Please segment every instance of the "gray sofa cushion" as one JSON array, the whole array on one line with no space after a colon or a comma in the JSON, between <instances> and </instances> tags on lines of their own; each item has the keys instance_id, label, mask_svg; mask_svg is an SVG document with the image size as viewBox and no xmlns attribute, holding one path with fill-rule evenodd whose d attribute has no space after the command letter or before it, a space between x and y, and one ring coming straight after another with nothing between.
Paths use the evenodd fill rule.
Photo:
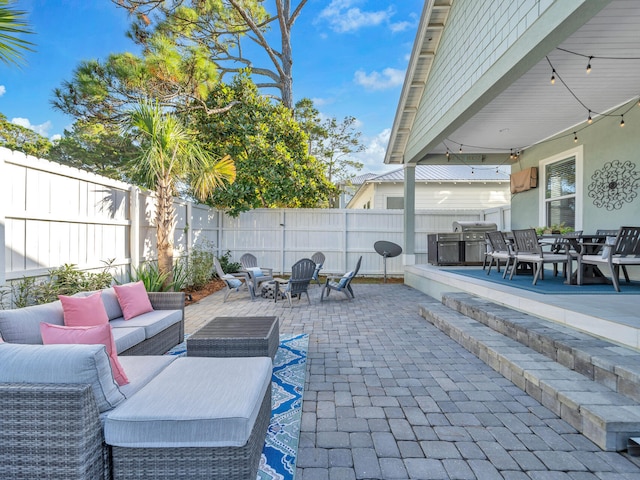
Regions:
<instances>
[{"instance_id":1,"label":"gray sofa cushion","mask_svg":"<svg viewBox=\"0 0 640 480\"><path fill-rule=\"evenodd\" d=\"M144 328L140 327L128 328L121 327L117 328L112 328L112 330L117 352L120 353L144 341L146 337Z\"/></svg>"},{"instance_id":2,"label":"gray sofa cushion","mask_svg":"<svg viewBox=\"0 0 640 480\"><path fill-rule=\"evenodd\" d=\"M113 377L110 361L104 345L37 345L2 343L0 347L0 382L11 383L46 383L61 384L65 383L84 384L90 384L94 393L99 411L103 412L116 406L125 399Z\"/></svg>"},{"instance_id":3,"label":"gray sofa cushion","mask_svg":"<svg viewBox=\"0 0 640 480\"><path fill-rule=\"evenodd\" d=\"M5 342L15 343L42 344L42 338L40 334L40 323L43 322L59 325L64 325L63 310L60 300L51 303L10 310L0 310L0 333Z\"/></svg>"},{"instance_id":4,"label":"gray sofa cushion","mask_svg":"<svg viewBox=\"0 0 640 480\"><path fill-rule=\"evenodd\" d=\"M188 357L176 359L136 394L108 414L105 423L105 440L109 445L127 447L202 447L241 446L245 445L252 429L266 391L270 386L273 365L269 357L224 358Z\"/></svg>"},{"instance_id":5,"label":"gray sofa cushion","mask_svg":"<svg viewBox=\"0 0 640 480\"><path fill-rule=\"evenodd\" d=\"M179 322L182 320L182 310L154 310L154 311L142 314L129 320L124 320L123 317L109 321L113 328L128 327L126 328L139 327L144 327L145 333L147 339L157 334L170 326Z\"/></svg>"},{"instance_id":6,"label":"gray sofa cushion","mask_svg":"<svg viewBox=\"0 0 640 480\"><path fill-rule=\"evenodd\" d=\"M110 288L102 290L102 300L106 310L109 320L112 320L123 316L123 314L114 289L111 286Z\"/></svg>"},{"instance_id":7,"label":"gray sofa cushion","mask_svg":"<svg viewBox=\"0 0 640 480\"><path fill-rule=\"evenodd\" d=\"M133 355L131 356L121 356L119 359L129 379L129 384L120 387L121 392L128 398L129 398L143 387L161 371L179 357L168 355L143 355L139 356Z\"/></svg>"}]
</instances>

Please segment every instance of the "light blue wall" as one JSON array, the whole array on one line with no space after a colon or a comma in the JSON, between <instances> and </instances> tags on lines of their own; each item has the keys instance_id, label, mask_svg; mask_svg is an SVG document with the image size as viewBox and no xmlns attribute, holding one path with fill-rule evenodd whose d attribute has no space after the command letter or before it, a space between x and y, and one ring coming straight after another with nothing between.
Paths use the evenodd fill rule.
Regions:
<instances>
[{"instance_id":1,"label":"light blue wall","mask_svg":"<svg viewBox=\"0 0 640 480\"><path fill-rule=\"evenodd\" d=\"M584 161L583 166L583 206L582 229L587 233L594 233L597 228L615 229L623 225L632 226L640 226L640 180L625 189L632 202L624 202L621 208L612 210L594 205L594 199L588 196L590 185L594 183L593 175L602 171L606 164L617 160L622 164L627 161L636 166L634 170L640 178L640 106L635 106L625 116L625 128L619 127L621 116L601 117L581 131L587 125L582 125L566 132L564 137L527 149L522 156L520 162L513 165L512 171L539 165L540 161L583 144ZM539 200L540 190L545 185L539 185L538 189L512 195L512 228L517 229L539 225ZM573 130L578 130L578 143L574 143ZM631 179L628 170L623 176L623 180ZM601 182L603 176L596 176Z\"/></svg>"}]
</instances>

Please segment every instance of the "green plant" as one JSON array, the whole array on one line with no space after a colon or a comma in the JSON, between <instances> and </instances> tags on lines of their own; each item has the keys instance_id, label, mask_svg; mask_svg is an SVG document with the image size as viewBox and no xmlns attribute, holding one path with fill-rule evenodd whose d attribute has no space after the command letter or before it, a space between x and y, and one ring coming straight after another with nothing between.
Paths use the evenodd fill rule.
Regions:
<instances>
[{"instance_id":1,"label":"green plant","mask_svg":"<svg viewBox=\"0 0 640 480\"><path fill-rule=\"evenodd\" d=\"M225 254L217 258L219 259L220 265L225 273L233 273L238 272L242 267L241 263L236 262L231 261L231 253L228 249Z\"/></svg>"},{"instance_id":2,"label":"green plant","mask_svg":"<svg viewBox=\"0 0 640 480\"><path fill-rule=\"evenodd\" d=\"M204 241L194 246L194 247L190 253L189 260L190 287L197 289L204 287L212 277L214 265L213 245L208 241Z\"/></svg>"},{"instance_id":3,"label":"green plant","mask_svg":"<svg viewBox=\"0 0 640 480\"><path fill-rule=\"evenodd\" d=\"M147 262L142 264L137 268L132 266L129 276L129 280L132 282L142 281L147 292L160 292L168 290L164 285L169 273L169 272L161 273L159 268L157 262Z\"/></svg>"},{"instance_id":4,"label":"green plant","mask_svg":"<svg viewBox=\"0 0 640 480\"><path fill-rule=\"evenodd\" d=\"M36 277L23 277L22 279L11 283L10 288L6 289L2 292L2 299L3 309L6 305L10 308L22 308L34 304L34 299L36 287ZM5 298L8 297L9 301L5 303Z\"/></svg>"},{"instance_id":5,"label":"green plant","mask_svg":"<svg viewBox=\"0 0 640 480\"><path fill-rule=\"evenodd\" d=\"M535 228L537 235L550 234L563 234L573 232L574 228L567 225L563 222L559 224L554 224L550 226L546 226L536 227Z\"/></svg>"},{"instance_id":6,"label":"green plant","mask_svg":"<svg viewBox=\"0 0 640 480\"><path fill-rule=\"evenodd\" d=\"M79 270L75 264L64 264L63 266L49 270L49 280L34 286L34 295L36 304L48 303L57 300L59 295L65 295L69 296L82 291L91 291L98 290L109 287L113 281L113 276L108 272L112 262L107 262L107 265L103 271L98 273L87 272Z\"/></svg>"},{"instance_id":7,"label":"green plant","mask_svg":"<svg viewBox=\"0 0 640 480\"><path fill-rule=\"evenodd\" d=\"M189 279L190 275L187 261L183 257L174 262L173 273L173 281L170 286L171 290L178 292L185 288L189 285Z\"/></svg>"}]
</instances>

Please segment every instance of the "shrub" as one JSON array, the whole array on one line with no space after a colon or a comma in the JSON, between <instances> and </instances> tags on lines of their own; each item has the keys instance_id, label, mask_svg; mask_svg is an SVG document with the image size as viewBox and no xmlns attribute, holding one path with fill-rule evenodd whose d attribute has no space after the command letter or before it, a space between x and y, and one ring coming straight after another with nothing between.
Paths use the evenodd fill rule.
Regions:
<instances>
[{"instance_id":1,"label":"shrub","mask_svg":"<svg viewBox=\"0 0 640 480\"><path fill-rule=\"evenodd\" d=\"M242 267L241 263L236 262L231 261L231 252L228 250L226 253L218 258L220 265L225 273L233 273L238 272Z\"/></svg>"},{"instance_id":2,"label":"shrub","mask_svg":"<svg viewBox=\"0 0 640 480\"><path fill-rule=\"evenodd\" d=\"M194 289L198 289L203 287L212 279L214 264L213 245L208 241L204 241L196 245L195 245L189 255L189 286Z\"/></svg>"}]
</instances>

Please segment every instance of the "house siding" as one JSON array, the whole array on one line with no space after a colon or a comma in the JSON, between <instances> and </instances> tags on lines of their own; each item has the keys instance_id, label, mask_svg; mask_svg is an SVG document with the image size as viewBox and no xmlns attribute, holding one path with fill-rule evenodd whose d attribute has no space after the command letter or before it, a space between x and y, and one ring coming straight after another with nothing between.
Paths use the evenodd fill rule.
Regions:
<instances>
[{"instance_id":1,"label":"house siding","mask_svg":"<svg viewBox=\"0 0 640 480\"><path fill-rule=\"evenodd\" d=\"M509 204L510 198L509 186L508 182L495 183L443 182L439 183L433 182L425 183L416 183L415 209L486 209ZM404 183L378 183L373 182L365 185L349 205L349 208L363 208L367 201L372 200L371 208L380 209L387 209L387 197L404 197Z\"/></svg>"},{"instance_id":2,"label":"house siding","mask_svg":"<svg viewBox=\"0 0 640 480\"><path fill-rule=\"evenodd\" d=\"M599 207L594 204L594 198L589 197L589 187L595 180L597 172L601 172L605 165L616 160L623 164L629 161L635 168L635 172L640 172L640 126L640 108L635 107L625 115L626 128L619 128L620 117L605 117L589 126L586 132L579 134L579 145L583 146L582 202L583 206L583 214L581 220L582 228L585 232L592 233L599 229L616 229L623 225L632 224L637 226L640 222L640 201L638 201L639 186L633 187L632 183L626 187L622 185L617 188L629 201L622 202L621 207L608 209L604 206ZM526 228L539 225L541 197L544 193L544 184L538 188L514 195L511 202L513 216L511 220L513 228ZM558 139L527 149L522 156L519 163L521 168L536 167L543 161L558 154L576 148L573 138L573 128Z\"/></svg>"}]
</instances>

